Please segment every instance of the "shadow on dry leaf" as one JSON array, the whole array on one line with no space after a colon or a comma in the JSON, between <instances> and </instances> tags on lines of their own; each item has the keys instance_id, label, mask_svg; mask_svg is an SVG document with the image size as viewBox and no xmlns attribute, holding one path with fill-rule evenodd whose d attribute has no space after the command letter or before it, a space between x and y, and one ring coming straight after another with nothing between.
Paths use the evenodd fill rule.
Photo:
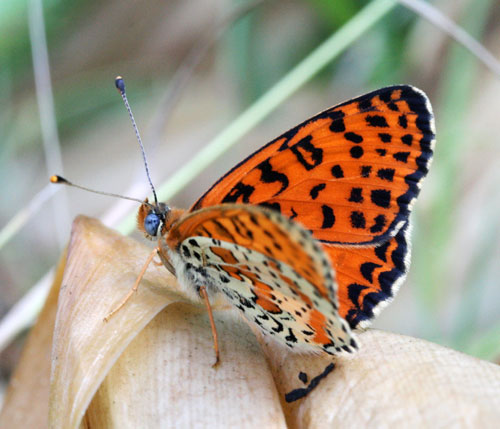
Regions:
<instances>
[{"instance_id":1,"label":"shadow on dry leaf","mask_svg":"<svg viewBox=\"0 0 500 429\"><path fill-rule=\"evenodd\" d=\"M385 426L492 426L500 421L500 367L421 340L373 330L360 334L361 350L353 357L336 359L293 354L254 333L235 311L221 301L213 307L220 339L222 363L213 369L214 354L210 326L203 306L190 301L164 267L150 267L136 295L107 323L102 320L130 289L149 252L145 246L105 228L96 220L80 217L75 221L67 259L63 256L47 303L29 337L21 360L9 387L0 419L0 427L44 428L207 427L275 427L310 428L348 426L376 427Z\"/></svg>"}]
</instances>

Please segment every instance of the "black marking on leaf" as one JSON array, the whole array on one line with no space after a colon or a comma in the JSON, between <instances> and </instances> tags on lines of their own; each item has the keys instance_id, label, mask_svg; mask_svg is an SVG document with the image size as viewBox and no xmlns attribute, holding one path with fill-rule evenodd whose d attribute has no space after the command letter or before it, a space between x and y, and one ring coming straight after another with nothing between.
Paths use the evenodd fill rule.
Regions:
<instances>
[{"instance_id":1,"label":"black marking on leaf","mask_svg":"<svg viewBox=\"0 0 500 429\"><path fill-rule=\"evenodd\" d=\"M352 146L350 150L350 154L352 158L358 159L363 156L364 150L363 152L363 148L359 146Z\"/></svg>"},{"instance_id":2,"label":"black marking on leaf","mask_svg":"<svg viewBox=\"0 0 500 429\"><path fill-rule=\"evenodd\" d=\"M309 384L306 388L301 388L295 389L285 394L285 399L287 403L290 403L306 397L313 389L317 387L321 380L325 378L327 375L333 371L335 367L334 363L330 363L321 374L313 378Z\"/></svg>"},{"instance_id":3,"label":"black marking on leaf","mask_svg":"<svg viewBox=\"0 0 500 429\"><path fill-rule=\"evenodd\" d=\"M307 170L311 170L321 164L323 160L323 150L314 146L311 142L312 136L309 135L300 140L299 142L289 148L294 154L302 166Z\"/></svg>"},{"instance_id":4,"label":"black marking on leaf","mask_svg":"<svg viewBox=\"0 0 500 429\"><path fill-rule=\"evenodd\" d=\"M362 188L355 187L357 188L351 188L351 193L349 199L347 200L351 202L362 203L364 199L363 200L362 192Z\"/></svg>"},{"instance_id":5,"label":"black marking on leaf","mask_svg":"<svg viewBox=\"0 0 500 429\"><path fill-rule=\"evenodd\" d=\"M308 375L307 374L303 372L299 372L298 376L299 380L303 382L304 384L307 383L308 379Z\"/></svg>"},{"instance_id":6,"label":"black marking on leaf","mask_svg":"<svg viewBox=\"0 0 500 429\"><path fill-rule=\"evenodd\" d=\"M380 268L382 265L377 264L370 262L366 262L360 265L360 271L362 275L365 279L371 283L373 283L373 272L376 268Z\"/></svg>"},{"instance_id":7,"label":"black marking on leaf","mask_svg":"<svg viewBox=\"0 0 500 429\"><path fill-rule=\"evenodd\" d=\"M366 227L366 221L363 213L359 211L352 211L350 216L351 222L352 227L358 229L362 229Z\"/></svg>"},{"instance_id":8,"label":"black marking on leaf","mask_svg":"<svg viewBox=\"0 0 500 429\"><path fill-rule=\"evenodd\" d=\"M274 196L278 195L282 192L289 186L289 182L288 177L284 174L274 170L270 162L269 158L255 167L261 171L261 180L265 183L273 183L277 182L281 183L281 189L274 194Z\"/></svg>"},{"instance_id":9,"label":"black marking on leaf","mask_svg":"<svg viewBox=\"0 0 500 429\"><path fill-rule=\"evenodd\" d=\"M410 152L398 152L394 154L393 155L394 159L395 159L398 161L405 163L407 163Z\"/></svg>"},{"instance_id":10,"label":"black marking on leaf","mask_svg":"<svg viewBox=\"0 0 500 429\"><path fill-rule=\"evenodd\" d=\"M363 142L363 137L360 135L353 132L346 132L344 135L345 139L354 143L359 143Z\"/></svg>"},{"instance_id":11,"label":"black marking on leaf","mask_svg":"<svg viewBox=\"0 0 500 429\"><path fill-rule=\"evenodd\" d=\"M316 185L311 189L309 194L314 201L318 196L320 191L324 190L326 186L325 182L320 184Z\"/></svg>"},{"instance_id":12,"label":"black marking on leaf","mask_svg":"<svg viewBox=\"0 0 500 429\"><path fill-rule=\"evenodd\" d=\"M382 231L386 224L386 217L383 215L379 215L374 218L375 222L370 228L370 232L373 233L377 233Z\"/></svg>"},{"instance_id":13,"label":"black marking on leaf","mask_svg":"<svg viewBox=\"0 0 500 429\"><path fill-rule=\"evenodd\" d=\"M392 135L385 133L379 133L378 135L382 142L386 143L390 143L392 139Z\"/></svg>"},{"instance_id":14,"label":"black marking on leaf","mask_svg":"<svg viewBox=\"0 0 500 429\"><path fill-rule=\"evenodd\" d=\"M389 190L383 189L379 189L375 190L371 190L371 201L376 205L383 208L388 208L390 207L391 197L391 193Z\"/></svg>"},{"instance_id":15,"label":"black marking on leaf","mask_svg":"<svg viewBox=\"0 0 500 429\"><path fill-rule=\"evenodd\" d=\"M380 179L390 181L388 182L392 182L394 178L395 170L396 169L390 168L382 168L377 171L377 175Z\"/></svg>"},{"instance_id":16,"label":"black marking on leaf","mask_svg":"<svg viewBox=\"0 0 500 429\"><path fill-rule=\"evenodd\" d=\"M367 115L366 117L366 121L368 125L368 126L377 127L389 127L386 120L384 116L378 115Z\"/></svg>"},{"instance_id":17,"label":"black marking on leaf","mask_svg":"<svg viewBox=\"0 0 500 429\"><path fill-rule=\"evenodd\" d=\"M344 176L343 170L342 169L340 165L336 165L332 167L331 172L333 177L338 178L343 178Z\"/></svg>"},{"instance_id":18,"label":"black marking on leaf","mask_svg":"<svg viewBox=\"0 0 500 429\"><path fill-rule=\"evenodd\" d=\"M322 205L321 209L322 209L323 218L323 222L321 228L326 229L326 228L330 228L334 225L335 221L335 217L334 212L332 208L326 205Z\"/></svg>"}]
</instances>

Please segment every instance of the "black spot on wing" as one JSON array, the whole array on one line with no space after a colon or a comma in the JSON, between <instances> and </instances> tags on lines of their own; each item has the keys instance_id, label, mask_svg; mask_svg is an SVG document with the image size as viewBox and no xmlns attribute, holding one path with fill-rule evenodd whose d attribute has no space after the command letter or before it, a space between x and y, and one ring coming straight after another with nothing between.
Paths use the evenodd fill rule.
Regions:
<instances>
[{"instance_id":1,"label":"black spot on wing","mask_svg":"<svg viewBox=\"0 0 500 429\"><path fill-rule=\"evenodd\" d=\"M326 186L325 182L320 184L316 185L311 189L309 194L314 201L318 196L320 191L324 190Z\"/></svg>"},{"instance_id":2,"label":"black spot on wing","mask_svg":"<svg viewBox=\"0 0 500 429\"><path fill-rule=\"evenodd\" d=\"M411 146L413 141L413 136L410 134L405 134L407 135L403 135L401 138L402 143L408 146Z\"/></svg>"},{"instance_id":3,"label":"black spot on wing","mask_svg":"<svg viewBox=\"0 0 500 429\"><path fill-rule=\"evenodd\" d=\"M323 229L330 228L334 225L335 221L335 217L334 212L332 208L326 205L322 205L321 209L322 209L323 218L323 222L321 228Z\"/></svg>"},{"instance_id":4,"label":"black spot on wing","mask_svg":"<svg viewBox=\"0 0 500 429\"><path fill-rule=\"evenodd\" d=\"M372 170L372 167L370 166L361 166L360 171L360 173L363 178L367 178L369 177Z\"/></svg>"},{"instance_id":5,"label":"black spot on wing","mask_svg":"<svg viewBox=\"0 0 500 429\"><path fill-rule=\"evenodd\" d=\"M342 111L333 111L328 114L328 115L332 120L332 122L329 128L331 132L339 133L344 132L346 128L345 127L344 121L343 119L345 115Z\"/></svg>"},{"instance_id":6,"label":"black spot on wing","mask_svg":"<svg viewBox=\"0 0 500 429\"><path fill-rule=\"evenodd\" d=\"M390 143L392 139L392 136L390 134L384 133L379 133L379 137L383 143Z\"/></svg>"},{"instance_id":7,"label":"black spot on wing","mask_svg":"<svg viewBox=\"0 0 500 429\"><path fill-rule=\"evenodd\" d=\"M359 308L360 304L359 301L359 297L362 291L368 288L367 286L362 285L354 283L348 285L348 297L351 302L357 307Z\"/></svg>"},{"instance_id":8,"label":"black spot on wing","mask_svg":"<svg viewBox=\"0 0 500 429\"><path fill-rule=\"evenodd\" d=\"M331 172L333 177L338 178L343 178L344 176L343 170L342 169L340 165L336 165L332 167Z\"/></svg>"},{"instance_id":9,"label":"black spot on wing","mask_svg":"<svg viewBox=\"0 0 500 429\"><path fill-rule=\"evenodd\" d=\"M391 182L393 181L395 172L395 169L391 168L382 168L377 171L377 175L380 179L385 180Z\"/></svg>"},{"instance_id":10,"label":"black spot on wing","mask_svg":"<svg viewBox=\"0 0 500 429\"><path fill-rule=\"evenodd\" d=\"M379 215L375 217L375 223L370 227L370 231L371 233L375 233L382 232L385 226L387 221L385 216L383 215Z\"/></svg>"},{"instance_id":11,"label":"black spot on wing","mask_svg":"<svg viewBox=\"0 0 500 429\"><path fill-rule=\"evenodd\" d=\"M389 127L386 120L384 116L378 115L367 115L366 117L366 121L368 125L368 126L375 127Z\"/></svg>"},{"instance_id":12,"label":"black spot on wing","mask_svg":"<svg viewBox=\"0 0 500 429\"><path fill-rule=\"evenodd\" d=\"M406 115L403 114L399 116L398 121L398 122L401 127L406 129L408 125L408 124L407 120Z\"/></svg>"},{"instance_id":13,"label":"black spot on wing","mask_svg":"<svg viewBox=\"0 0 500 429\"><path fill-rule=\"evenodd\" d=\"M263 202L259 204L259 205L281 213L281 207L279 203L275 202L269 203L271 202Z\"/></svg>"},{"instance_id":14,"label":"black spot on wing","mask_svg":"<svg viewBox=\"0 0 500 429\"><path fill-rule=\"evenodd\" d=\"M366 227L366 222L365 217L363 213L359 211L352 211L350 216L351 224L352 227L358 229L362 229Z\"/></svg>"},{"instance_id":15,"label":"black spot on wing","mask_svg":"<svg viewBox=\"0 0 500 429\"><path fill-rule=\"evenodd\" d=\"M253 186L245 184L239 181L226 195L223 199L221 203L233 203L238 202L238 200L241 196L241 202L245 203L249 203L249 198L255 190Z\"/></svg>"},{"instance_id":16,"label":"black spot on wing","mask_svg":"<svg viewBox=\"0 0 500 429\"><path fill-rule=\"evenodd\" d=\"M265 183L272 183L279 182L281 185L281 189L274 194L274 196L278 195L282 192L289 186L289 182L288 177L284 174L274 170L273 169L269 159L267 159L255 167L261 171L261 180Z\"/></svg>"},{"instance_id":17,"label":"black spot on wing","mask_svg":"<svg viewBox=\"0 0 500 429\"><path fill-rule=\"evenodd\" d=\"M373 272L376 268L380 268L382 265L377 264L370 262L366 262L360 265L360 271L362 275L365 279L371 283L373 283Z\"/></svg>"},{"instance_id":18,"label":"black spot on wing","mask_svg":"<svg viewBox=\"0 0 500 429\"><path fill-rule=\"evenodd\" d=\"M290 147L290 149L294 154L301 165L308 171L313 169L322 163L323 159L323 150L314 146L311 141L312 141L312 136L309 135L303 138L297 143Z\"/></svg>"},{"instance_id":19,"label":"black spot on wing","mask_svg":"<svg viewBox=\"0 0 500 429\"><path fill-rule=\"evenodd\" d=\"M362 147L358 146L353 146L352 148L351 146L350 153L351 157L355 159L358 159L362 157L364 152Z\"/></svg>"},{"instance_id":20,"label":"black spot on wing","mask_svg":"<svg viewBox=\"0 0 500 429\"><path fill-rule=\"evenodd\" d=\"M393 154L394 159L395 159L398 161L405 163L407 163L410 152L398 152Z\"/></svg>"},{"instance_id":21,"label":"black spot on wing","mask_svg":"<svg viewBox=\"0 0 500 429\"><path fill-rule=\"evenodd\" d=\"M344 135L345 139L354 143L360 144L359 143L363 142L363 137L360 135L356 133L352 132L346 132Z\"/></svg>"},{"instance_id":22,"label":"black spot on wing","mask_svg":"<svg viewBox=\"0 0 500 429\"><path fill-rule=\"evenodd\" d=\"M399 111L398 105L393 102L391 102L387 104L388 108L393 111Z\"/></svg>"},{"instance_id":23,"label":"black spot on wing","mask_svg":"<svg viewBox=\"0 0 500 429\"><path fill-rule=\"evenodd\" d=\"M374 251L377 257L384 262L387 262L387 251L390 244L390 243L388 240L387 242L375 248Z\"/></svg>"},{"instance_id":24,"label":"black spot on wing","mask_svg":"<svg viewBox=\"0 0 500 429\"><path fill-rule=\"evenodd\" d=\"M370 197L372 202L376 205L383 208L388 208L390 207L391 199L391 192L388 190L382 189L378 189L376 190L372 190L371 193Z\"/></svg>"},{"instance_id":25,"label":"black spot on wing","mask_svg":"<svg viewBox=\"0 0 500 429\"><path fill-rule=\"evenodd\" d=\"M372 103L371 99L362 99L358 104L359 109L362 111L367 111L372 109Z\"/></svg>"},{"instance_id":26,"label":"black spot on wing","mask_svg":"<svg viewBox=\"0 0 500 429\"><path fill-rule=\"evenodd\" d=\"M364 201L362 194L362 188L361 188L356 187L351 189L351 193L349 198L348 201L353 202L360 203Z\"/></svg>"}]
</instances>

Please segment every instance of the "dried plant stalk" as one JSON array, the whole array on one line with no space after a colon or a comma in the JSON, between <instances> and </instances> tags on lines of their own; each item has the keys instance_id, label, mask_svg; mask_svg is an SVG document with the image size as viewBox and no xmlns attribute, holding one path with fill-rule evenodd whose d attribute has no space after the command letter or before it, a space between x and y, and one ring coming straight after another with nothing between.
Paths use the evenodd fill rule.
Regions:
<instances>
[{"instance_id":1,"label":"dried plant stalk","mask_svg":"<svg viewBox=\"0 0 500 429\"><path fill-rule=\"evenodd\" d=\"M379 331L368 331L359 336L362 349L350 358L337 358L297 355L252 331L236 312L221 302L215 303L214 312L221 342L221 365L213 369L214 354L209 322L202 304L190 302L171 275L162 267L150 266L137 294L107 324L102 319L121 299L132 285L149 251L145 246L109 230L96 221L81 217L75 221L60 293L57 300L60 273L44 310L28 341L23 357L9 390L0 421L0 427L46 427L49 409L50 426L56 428L173 427L265 427L318 428L348 426L376 427L385 426L492 426L500 420L500 367L424 341ZM304 393L314 378L333 362L335 367L307 396L293 402L287 401ZM50 400L48 394L49 366L48 352L54 332Z\"/></svg>"}]
</instances>

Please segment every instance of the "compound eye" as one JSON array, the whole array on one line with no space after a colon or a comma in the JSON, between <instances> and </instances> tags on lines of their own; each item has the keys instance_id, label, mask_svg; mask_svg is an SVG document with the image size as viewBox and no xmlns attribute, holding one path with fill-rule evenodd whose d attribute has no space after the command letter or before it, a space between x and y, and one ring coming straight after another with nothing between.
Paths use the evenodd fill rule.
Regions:
<instances>
[{"instance_id":1,"label":"compound eye","mask_svg":"<svg viewBox=\"0 0 500 429\"><path fill-rule=\"evenodd\" d=\"M152 212L145 217L144 222L144 226L145 230L150 236L155 237L157 234L160 223L160 218L156 213Z\"/></svg>"}]
</instances>

